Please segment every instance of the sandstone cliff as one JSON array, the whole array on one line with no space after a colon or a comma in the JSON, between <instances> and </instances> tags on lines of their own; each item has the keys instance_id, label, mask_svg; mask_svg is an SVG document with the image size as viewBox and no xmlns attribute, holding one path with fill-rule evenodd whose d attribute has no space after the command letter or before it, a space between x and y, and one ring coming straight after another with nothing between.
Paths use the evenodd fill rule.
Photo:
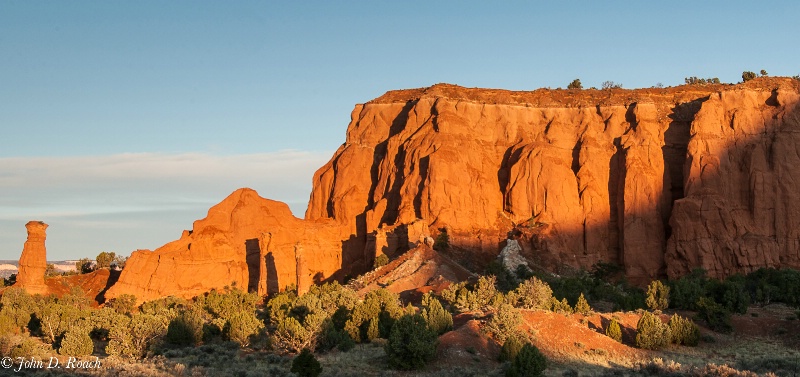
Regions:
<instances>
[{"instance_id":1,"label":"sandstone cliff","mask_svg":"<svg viewBox=\"0 0 800 377\"><path fill-rule=\"evenodd\" d=\"M285 204L261 198L251 189L239 189L215 207L179 239L156 250L134 252L119 279L105 294L106 299L132 293L141 301L168 295L190 297L215 288L234 285L266 295L296 284L303 290L313 283L360 273L371 267L376 254L396 255L446 228L452 245L466 257L459 261L477 266L495 258L504 245L508 230L521 230L521 254L536 264L556 271L566 268L589 268L598 261L623 264L628 278L642 284L655 277L676 276L702 266L715 277L777 265L800 268L800 199L800 154L798 147L800 89L796 80L764 78L738 85L718 85L636 90L542 90L522 92L465 88L444 84L421 89L394 91L354 109L345 142L330 161L316 172L305 221L294 217Z\"/></svg>"},{"instance_id":2,"label":"sandstone cliff","mask_svg":"<svg viewBox=\"0 0 800 377\"><path fill-rule=\"evenodd\" d=\"M453 245L482 254L484 261L494 257L504 242L506 232L515 225L530 228L530 236L523 246L536 262L554 270L566 266L588 268L600 261L623 264L629 278L640 283L668 273L674 277L700 265L716 276L767 266L800 266L798 254L796 182L800 179L794 136L798 127L798 82L787 79L760 79L741 85L688 86L664 89L509 92L501 90L470 89L443 84L421 89L392 92L354 109L345 142L328 163L316 172L306 219L332 219L347 227L353 243L367 243L365 236L385 226L411 223L417 219L427 220L433 231L446 227Z\"/></svg>"},{"instance_id":3,"label":"sandstone cliff","mask_svg":"<svg viewBox=\"0 0 800 377\"><path fill-rule=\"evenodd\" d=\"M108 299L124 294L134 294L140 302L168 295L190 297L227 286L233 286L263 294L272 293L297 284L306 286L312 282L320 282L333 276L341 278L355 262L342 255L342 227L326 221L305 221L294 217L286 204L262 198L252 189L239 189L210 209L206 218L195 222L192 231L186 231L181 238L152 251L140 250L132 254L117 282L104 295ZM298 248L306 250L298 255ZM362 254L357 259L364 259Z\"/></svg>"}]
</instances>

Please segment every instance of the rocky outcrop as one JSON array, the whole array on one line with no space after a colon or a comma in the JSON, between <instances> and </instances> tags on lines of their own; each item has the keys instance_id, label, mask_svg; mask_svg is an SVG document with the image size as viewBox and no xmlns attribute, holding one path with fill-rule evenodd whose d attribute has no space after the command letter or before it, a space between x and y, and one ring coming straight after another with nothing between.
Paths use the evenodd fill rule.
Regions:
<instances>
[{"instance_id":1,"label":"rocky outcrop","mask_svg":"<svg viewBox=\"0 0 800 377\"><path fill-rule=\"evenodd\" d=\"M713 274L725 274L778 264L798 267L794 223L800 219L791 205L779 210L770 198L791 199L793 184L800 176L793 168L797 81L765 78L740 85L690 86L664 89L509 92L500 90L469 89L444 84L422 89L392 92L354 109L344 145L316 174L306 219L332 219L346 227L354 244L367 244L366 236L383 227L426 220L434 231L446 227L453 246L474 251L474 258L493 259L509 228L523 224L537 230L520 246L545 267L556 270L564 266L587 268L600 261L623 264L628 278L638 283L669 274L679 274L697 265L708 267ZM711 171L739 173L720 179L705 178ZM771 219L754 225L755 217ZM754 161L747 166L740 165L744 158ZM703 199L713 192L717 201ZM736 214L735 219L725 219L725 213ZM685 216L693 219L679 226ZM780 171L773 179L769 171ZM774 154L783 149L787 155Z\"/></svg>"},{"instance_id":2,"label":"rocky outcrop","mask_svg":"<svg viewBox=\"0 0 800 377\"><path fill-rule=\"evenodd\" d=\"M667 246L666 255L669 276L684 275L697 267L705 268L712 276L725 276L735 273L748 272L763 267L800 267L800 109L798 103L800 95L794 87L776 86L774 90L731 90L710 95L699 110L691 127L685 172L685 198L675 201L670 222L673 232Z\"/></svg>"},{"instance_id":3,"label":"rocky outcrop","mask_svg":"<svg viewBox=\"0 0 800 377\"><path fill-rule=\"evenodd\" d=\"M44 278L47 267L46 250L45 244L47 224L40 221L30 221L25 225L27 230L27 238L19 262L19 269L14 286L23 288L30 294L46 294L48 291Z\"/></svg>"},{"instance_id":4,"label":"rocky outcrop","mask_svg":"<svg viewBox=\"0 0 800 377\"><path fill-rule=\"evenodd\" d=\"M233 286L262 294L273 293L295 285L300 281L307 287L310 281L320 282L330 278L342 278L354 264L342 251L342 241L346 235L341 226L325 221L305 221L294 217L286 204L262 198L252 189L239 189L210 209L206 218L195 222L192 231L185 231L182 237L153 251L141 250L134 252L128 260L117 283L106 292L105 297L109 299L125 294L134 294L140 302L169 295L185 297L192 297L214 289ZM304 250L296 254L298 246Z\"/></svg>"}]
</instances>

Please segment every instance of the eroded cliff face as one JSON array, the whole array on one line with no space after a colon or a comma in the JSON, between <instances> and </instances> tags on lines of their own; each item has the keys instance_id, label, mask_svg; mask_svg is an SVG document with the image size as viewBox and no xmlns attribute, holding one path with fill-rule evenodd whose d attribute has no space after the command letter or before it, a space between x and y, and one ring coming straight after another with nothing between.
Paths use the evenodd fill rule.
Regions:
<instances>
[{"instance_id":1,"label":"eroded cliff face","mask_svg":"<svg viewBox=\"0 0 800 377\"><path fill-rule=\"evenodd\" d=\"M211 290L231 286L262 294L274 293L299 283L304 286L346 273L353 262L343 258L341 242L346 233L341 226L327 221L305 221L294 217L286 204L262 198L252 189L240 189L209 210L207 218L195 222L191 232L186 231L181 238L152 251L139 249L130 256L118 281L108 291L104 297L111 299L123 294L134 294L140 302L170 295L189 298Z\"/></svg>"},{"instance_id":2,"label":"eroded cliff face","mask_svg":"<svg viewBox=\"0 0 800 377\"><path fill-rule=\"evenodd\" d=\"M706 267L713 276L777 265L798 267L797 207L795 181L800 180L795 159L798 83L788 79L760 79L740 86L699 86L644 90L511 92L499 90L468 89L445 84L423 89L392 92L354 109L346 140L329 162L317 171L306 219L331 219L348 228L353 244L366 243L365 237L378 229L425 219L433 230L447 228L452 245L475 252L487 260L496 256L508 230L515 226L529 228L526 250L538 263L555 270L565 266L588 268L600 261L624 264L627 276L638 283L667 274L678 275L697 267Z\"/></svg>"}]
</instances>

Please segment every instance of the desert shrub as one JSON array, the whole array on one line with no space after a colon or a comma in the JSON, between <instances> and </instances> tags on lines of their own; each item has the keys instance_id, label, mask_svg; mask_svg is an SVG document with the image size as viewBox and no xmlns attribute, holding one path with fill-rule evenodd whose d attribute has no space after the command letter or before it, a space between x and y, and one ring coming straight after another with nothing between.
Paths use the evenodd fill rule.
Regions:
<instances>
[{"instance_id":1,"label":"desert shrub","mask_svg":"<svg viewBox=\"0 0 800 377\"><path fill-rule=\"evenodd\" d=\"M512 336L519 334L519 327L523 321L522 315L519 310L508 304L502 304L493 315L491 319L486 324L484 331L493 335L497 339L499 343L503 343L507 339Z\"/></svg>"},{"instance_id":2,"label":"desert shrub","mask_svg":"<svg viewBox=\"0 0 800 377\"><path fill-rule=\"evenodd\" d=\"M94 345L92 340L89 335L89 330L84 326L77 326L66 331L63 338L60 343L59 354L71 356L86 356L92 354L94 350Z\"/></svg>"},{"instance_id":3,"label":"desert shrub","mask_svg":"<svg viewBox=\"0 0 800 377\"><path fill-rule=\"evenodd\" d=\"M553 297L551 300L552 310L553 312L565 314L573 314L573 308L569 304L566 298L564 298L560 301Z\"/></svg>"},{"instance_id":4,"label":"desert shrub","mask_svg":"<svg viewBox=\"0 0 800 377\"><path fill-rule=\"evenodd\" d=\"M341 328L337 328L333 321L329 319L323 325L323 329L320 340L317 346L317 350L326 351L336 348L344 352L351 350L355 345L355 343L348 333Z\"/></svg>"},{"instance_id":5,"label":"desert shrub","mask_svg":"<svg viewBox=\"0 0 800 377\"><path fill-rule=\"evenodd\" d=\"M393 369L408 370L420 369L433 359L435 355L438 339L436 333L428 328L427 324L422 316L418 315L403 315L393 325L387 342L384 348L390 365Z\"/></svg>"},{"instance_id":6,"label":"desert shrub","mask_svg":"<svg viewBox=\"0 0 800 377\"><path fill-rule=\"evenodd\" d=\"M439 300L430 294L424 294L422 301L422 307L421 316L424 318L430 329L440 335L452 329L453 325L453 320L452 316L449 312L445 311Z\"/></svg>"},{"instance_id":7,"label":"desert shrub","mask_svg":"<svg viewBox=\"0 0 800 377\"><path fill-rule=\"evenodd\" d=\"M665 285L659 280L654 280L648 285L647 290L646 304L650 310L664 310L668 308L669 300L669 287Z\"/></svg>"},{"instance_id":8,"label":"desert shrub","mask_svg":"<svg viewBox=\"0 0 800 377\"><path fill-rule=\"evenodd\" d=\"M706 295L705 290L706 281L705 270L701 269L695 269L690 274L669 282L670 290L670 307L679 309L695 310L698 299Z\"/></svg>"},{"instance_id":9,"label":"desert shrub","mask_svg":"<svg viewBox=\"0 0 800 377\"><path fill-rule=\"evenodd\" d=\"M131 314L136 308L136 296L128 294L123 294L116 298L114 298L108 301L105 306L113 309L122 314Z\"/></svg>"},{"instance_id":10,"label":"desert shrub","mask_svg":"<svg viewBox=\"0 0 800 377\"><path fill-rule=\"evenodd\" d=\"M756 74L754 72L750 71L744 71L742 74L743 83L744 82L746 82L756 78Z\"/></svg>"},{"instance_id":11,"label":"desert shrub","mask_svg":"<svg viewBox=\"0 0 800 377\"><path fill-rule=\"evenodd\" d=\"M698 311L697 316L700 319L706 322L711 329L718 332L727 333L731 332L733 329L731 321L731 313L724 307L720 305L713 300L702 296L698 301L696 305Z\"/></svg>"},{"instance_id":12,"label":"desert shrub","mask_svg":"<svg viewBox=\"0 0 800 377\"><path fill-rule=\"evenodd\" d=\"M518 307L526 309L532 309L549 310L552 306L551 298L553 297L553 292L549 285L536 277L532 277L519 285L515 290L513 296L514 300L513 304Z\"/></svg>"},{"instance_id":13,"label":"desert shrub","mask_svg":"<svg viewBox=\"0 0 800 377\"><path fill-rule=\"evenodd\" d=\"M699 329L691 320L684 318L677 314L675 314L670 319L668 323L672 343L690 346L697 346L700 336Z\"/></svg>"},{"instance_id":14,"label":"desert shrub","mask_svg":"<svg viewBox=\"0 0 800 377\"><path fill-rule=\"evenodd\" d=\"M668 344L670 340L669 327L661 321L659 317L649 312L645 311L637 324L637 331L635 341L636 346L644 349L657 350Z\"/></svg>"},{"instance_id":15,"label":"desert shrub","mask_svg":"<svg viewBox=\"0 0 800 377\"><path fill-rule=\"evenodd\" d=\"M710 280L706 283L706 294L729 311L741 314L745 314L750 303L750 298L745 287L745 278L740 275L733 275L722 281L714 279Z\"/></svg>"},{"instance_id":16,"label":"desert shrub","mask_svg":"<svg viewBox=\"0 0 800 377\"><path fill-rule=\"evenodd\" d=\"M521 336L510 336L503 343L500 353L499 357L499 361L503 362L506 361L513 361L519 353L525 343Z\"/></svg>"},{"instance_id":17,"label":"desert shrub","mask_svg":"<svg viewBox=\"0 0 800 377\"><path fill-rule=\"evenodd\" d=\"M768 75L767 71L763 69L761 69L760 72L760 76L763 77L767 77Z\"/></svg>"},{"instance_id":18,"label":"desert shrub","mask_svg":"<svg viewBox=\"0 0 800 377\"><path fill-rule=\"evenodd\" d=\"M313 353L308 348L304 348L300 353L300 354L293 359L291 368L291 372L296 374L301 377L316 377L320 375L322 371L322 366L316 359Z\"/></svg>"},{"instance_id":19,"label":"desert shrub","mask_svg":"<svg viewBox=\"0 0 800 377\"><path fill-rule=\"evenodd\" d=\"M82 258L76 262L75 265L75 269L78 273L83 274L89 273L95 270L96 266L96 263L95 263L88 258Z\"/></svg>"},{"instance_id":20,"label":"desert shrub","mask_svg":"<svg viewBox=\"0 0 800 377\"><path fill-rule=\"evenodd\" d=\"M373 268L377 268L382 267L388 264L389 263L389 259L387 255L385 254L379 254L375 259Z\"/></svg>"},{"instance_id":21,"label":"desert shrub","mask_svg":"<svg viewBox=\"0 0 800 377\"><path fill-rule=\"evenodd\" d=\"M450 245L450 241L448 233L446 228L441 228L439 233L436 237L434 241L433 249L437 251L443 251L449 249Z\"/></svg>"},{"instance_id":22,"label":"desert shrub","mask_svg":"<svg viewBox=\"0 0 800 377\"><path fill-rule=\"evenodd\" d=\"M189 306L190 304L187 300L171 296L161 298L143 303L140 307L140 313L161 316L163 316L171 320L180 314L181 310Z\"/></svg>"},{"instance_id":23,"label":"desert shrub","mask_svg":"<svg viewBox=\"0 0 800 377\"><path fill-rule=\"evenodd\" d=\"M22 337L21 341L12 347L11 348L8 357L11 357L12 359L23 358L29 359L34 358L44 359L48 356L52 355L53 350L50 346L43 343L34 338L28 337Z\"/></svg>"},{"instance_id":24,"label":"desert shrub","mask_svg":"<svg viewBox=\"0 0 800 377\"><path fill-rule=\"evenodd\" d=\"M503 298L502 293L499 293L495 285L496 281L496 276L481 276L472 290L464 282L456 284L452 284L442 292L442 298L449 303L451 307L460 312L464 312L489 309L493 303L497 304L499 299Z\"/></svg>"},{"instance_id":25,"label":"desert shrub","mask_svg":"<svg viewBox=\"0 0 800 377\"><path fill-rule=\"evenodd\" d=\"M177 317L171 320L166 331L165 340L169 343L182 346L194 346L199 344L203 339L203 331L206 321L201 310L193 308L184 311Z\"/></svg>"},{"instance_id":26,"label":"desert shrub","mask_svg":"<svg viewBox=\"0 0 800 377\"><path fill-rule=\"evenodd\" d=\"M254 311L249 311L241 310L231 314L226 323L223 329L223 334L226 339L235 342L241 346L246 346L250 344L250 338L258 333L264 327L262 322L257 318Z\"/></svg>"},{"instance_id":27,"label":"desert shrub","mask_svg":"<svg viewBox=\"0 0 800 377\"><path fill-rule=\"evenodd\" d=\"M0 336L10 335L12 334L19 333L20 328L15 325L13 318L7 315L0 312Z\"/></svg>"},{"instance_id":28,"label":"desert shrub","mask_svg":"<svg viewBox=\"0 0 800 377\"><path fill-rule=\"evenodd\" d=\"M516 357L506 370L505 376L510 377L542 376L544 371L547 367L547 360L543 354L538 349L538 348L528 343L523 346Z\"/></svg>"},{"instance_id":29,"label":"desert shrub","mask_svg":"<svg viewBox=\"0 0 800 377\"><path fill-rule=\"evenodd\" d=\"M602 89L617 89L622 88L622 84L616 83L613 81L604 81L601 86Z\"/></svg>"},{"instance_id":30,"label":"desert shrub","mask_svg":"<svg viewBox=\"0 0 800 377\"><path fill-rule=\"evenodd\" d=\"M715 84L719 84L720 82L719 78L713 77L715 78L699 78L695 76L691 76L693 77L689 77L685 78L685 83L691 85L696 85Z\"/></svg>"},{"instance_id":31,"label":"desert shrub","mask_svg":"<svg viewBox=\"0 0 800 377\"><path fill-rule=\"evenodd\" d=\"M622 343L622 333L621 328L618 321L612 318L605 330L605 334L610 338L618 342Z\"/></svg>"},{"instance_id":32,"label":"desert shrub","mask_svg":"<svg viewBox=\"0 0 800 377\"><path fill-rule=\"evenodd\" d=\"M113 252L100 252L102 253L98 254L95 260L97 264L97 268L109 268L111 264L114 260L116 256L117 255Z\"/></svg>"},{"instance_id":33,"label":"desert shrub","mask_svg":"<svg viewBox=\"0 0 800 377\"><path fill-rule=\"evenodd\" d=\"M231 288L227 288L223 291L213 290L207 293L203 296L198 297L196 303L215 318L220 318L228 321L234 314L242 311L255 312L256 305L260 298L257 294L245 292L235 287Z\"/></svg>"},{"instance_id":34,"label":"desert shrub","mask_svg":"<svg viewBox=\"0 0 800 377\"><path fill-rule=\"evenodd\" d=\"M24 289L17 287L9 287L3 292L1 301L2 305L2 309L0 309L0 314L6 316L14 328L21 329L26 328L31 320L31 316L36 310L36 303L33 299Z\"/></svg>"},{"instance_id":35,"label":"desert shrub","mask_svg":"<svg viewBox=\"0 0 800 377\"><path fill-rule=\"evenodd\" d=\"M157 345L166 334L169 321L168 317L138 313L124 323L120 323L111 328L109 332L109 341L106 347L106 352L110 355L122 356L134 358L139 358L144 357L151 348Z\"/></svg>"},{"instance_id":36,"label":"desert shrub","mask_svg":"<svg viewBox=\"0 0 800 377\"><path fill-rule=\"evenodd\" d=\"M589 315L592 309L586 300L583 294L581 294L578 299L574 309L575 312L584 315Z\"/></svg>"},{"instance_id":37,"label":"desert shrub","mask_svg":"<svg viewBox=\"0 0 800 377\"><path fill-rule=\"evenodd\" d=\"M378 337L387 337L395 320L401 316L403 312L402 308L399 303L399 297L395 294L384 289L368 292L363 301L354 306L352 312L351 317L345 324L345 329L356 342L360 342L369 341Z\"/></svg>"},{"instance_id":38,"label":"desert shrub","mask_svg":"<svg viewBox=\"0 0 800 377\"><path fill-rule=\"evenodd\" d=\"M582 89L582 84L580 80L581 79L574 79L569 85L568 83L567 89Z\"/></svg>"},{"instance_id":39,"label":"desert shrub","mask_svg":"<svg viewBox=\"0 0 800 377\"><path fill-rule=\"evenodd\" d=\"M52 296L42 299L34 314L40 323L40 331L49 343L53 343L67 331L80 322L88 319L91 314L88 300L79 289L74 291L59 298Z\"/></svg>"}]
</instances>

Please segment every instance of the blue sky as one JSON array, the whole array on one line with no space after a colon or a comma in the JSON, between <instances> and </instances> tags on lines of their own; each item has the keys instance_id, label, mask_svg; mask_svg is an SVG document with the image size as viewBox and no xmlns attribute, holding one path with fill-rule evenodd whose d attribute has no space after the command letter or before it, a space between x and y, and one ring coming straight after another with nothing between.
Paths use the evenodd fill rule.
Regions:
<instances>
[{"instance_id":1,"label":"blue sky","mask_svg":"<svg viewBox=\"0 0 800 377\"><path fill-rule=\"evenodd\" d=\"M177 237L212 206L238 187L252 187L265 197L287 202L298 217L303 215L313 174L343 141L352 107L393 89L412 88L447 82L464 86L531 90L542 87L563 87L577 77L589 88L610 79L628 88L681 84L685 76L718 77L725 82L739 82L742 71L766 69L771 75L800 75L799 2L676 1L664 2L511 2L503 3L452 1L357 2L63 1L1 1L0 6L0 259L17 259L25 239L24 222L36 219L50 223L47 242L49 259L76 258L111 251L126 254L137 248L155 248Z\"/></svg>"}]
</instances>

